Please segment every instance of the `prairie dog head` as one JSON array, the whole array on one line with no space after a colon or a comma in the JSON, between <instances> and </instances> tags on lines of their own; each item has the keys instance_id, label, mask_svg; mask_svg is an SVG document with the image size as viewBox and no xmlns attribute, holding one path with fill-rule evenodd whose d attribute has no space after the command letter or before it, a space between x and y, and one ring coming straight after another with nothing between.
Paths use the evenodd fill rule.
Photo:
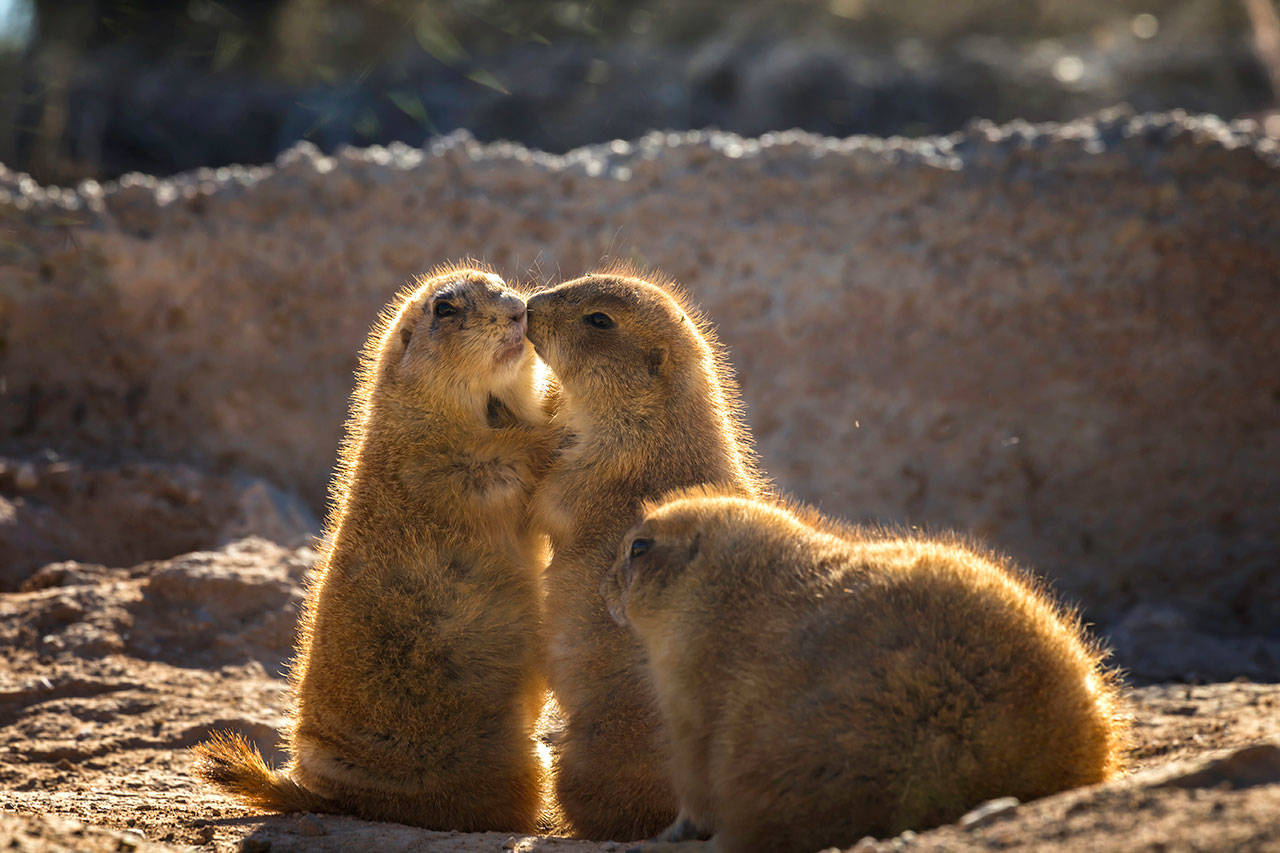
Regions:
<instances>
[{"instance_id":1,"label":"prairie dog head","mask_svg":"<svg viewBox=\"0 0 1280 853\"><path fill-rule=\"evenodd\" d=\"M428 278L420 278L413 289L405 291L383 320L385 325L376 362L378 389L405 402L434 401L447 397L480 399L530 382L536 357L526 338L526 311L523 297L492 272L464 267L445 270Z\"/></svg>"},{"instance_id":2,"label":"prairie dog head","mask_svg":"<svg viewBox=\"0 0 1280 853\"><path fill-rule=\"evenodd\" d=\"M643 519L623 537L614 565L605 573L600 589L613 620L622 626L629 625L643 635L667 615L697 611L701 602L725 596L735 584L748 583L757 568L767 572L781 540L807 538L815 533L782 507L745 498L708 494L701 496L678 497L664 503L649 504Z\"/></svg>"},{"instance_id":3,"label":"prairie dog head","mask_svg":"<svg viewBox=\"0 0 1280 853\"><path fill-rule=\"evenodd\" d=\"M629 411L665 402L693 385L703 390L714 384L715 356L697 322L668 291L652 283L627 275L591 274L536 294L529 301L529 337L539 354L559 378L567 397L576 405Z\"/></svg>"}]
</instances>

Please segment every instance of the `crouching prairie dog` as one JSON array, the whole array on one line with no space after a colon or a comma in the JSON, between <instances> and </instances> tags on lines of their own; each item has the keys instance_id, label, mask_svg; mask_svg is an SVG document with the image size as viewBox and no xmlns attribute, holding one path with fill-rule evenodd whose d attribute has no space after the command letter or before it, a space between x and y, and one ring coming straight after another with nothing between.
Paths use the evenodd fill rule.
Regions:
<instances>
[{"instance_id":1,"label":"crouching prairie dog","mask_svg":"<svg viewBox=\"0 0 1280 853\"><path fill-rule=\"evenodd\" d=\"M681 802L681 816L658 840L674 842L711 835L717 851L810 851L947 823L984 800L1005 795L1027 800L1107 779L1120 769L1124 726L1113 676L1101 666L1102 651L1085 636L1078 621L996 559L950 541L865 535L801 511L701 490L647 507L644 520L627 534L601 592L612 615L642 640L671 745L671 775Z\"/></svg>"},{"instance_id":2,"label":"crouching prairie dog","mask_svg":"<svg viewBox=\"0 0 1280 853\"><path fill-rule=\"evenodd\" d=\"M292 759L283 771L270 770L244 738L223 734L195 748L200 776L250 804L269 809L331 811L440 829L534 832L540 808L541 767L532 734L545 689L539 579L546 548L528 526L528 502L555 446L539 389L539 363L526 339L524 298L485 269L445 268L398 296L383 312L365 347L350 419L331 493L326 550L312 577L291 676L297 701L286 743Z\"/></svg>"},{"instance_id":3,"label":"crouching prairie dog","mask_svg":"<svg viewBox=\"0 0 1280 853\"><path fill-rule=\"evenodd\" d=\"M551 538L553 558L545 574L549 680L563 713L564 726L554 749L556 799L570 833L595 839L631 840L648 837L674 819L678 804L666 775L666 757L654 698L637 641L609 618L598 590L625 531L638 519L642 502L679 487L712 482L732 494L757 495L766 487L756 468L733 377L709 326L669 282L649 281L625 270L589 275L537 294L529 299L529 338L559 379L561 394L556 421L568 434L534 501L534 517Z\"/></svg>"}]
</instances>

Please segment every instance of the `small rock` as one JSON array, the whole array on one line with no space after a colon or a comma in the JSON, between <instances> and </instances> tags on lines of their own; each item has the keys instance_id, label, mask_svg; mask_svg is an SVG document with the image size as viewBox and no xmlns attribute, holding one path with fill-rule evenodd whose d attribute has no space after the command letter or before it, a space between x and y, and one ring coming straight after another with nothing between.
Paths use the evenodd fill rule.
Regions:
<instances>
[{"instance_id":1,"label":"small rock","mask_svg":"<svg viewBox=\"0 0 1280 853\"><path fill-rule=\"evenodd\" d=\"M970 831L991 824L1005 816L1020 804L1018 799L1014 797L1004 797L990 800L978 806L960 818L959 824L963 829Z\"/></svg>"},{"instance_id":2,"label":"small rock","mask_svg":"<svg viewBox=\"0 0 1280 853\"><path fill-rule=\"evenodd\" d=\"M206 825L199 828L196 834L197 843L202 845L209 844L213 841L216 832L212 826Z\"/></svg>"},{"instance_id":3,"label":"small rock","mask_svg":"<svg viewBox=\"0 0 1280 853\"><path fill-rule=\"evenodd\" d=\"M327 835L327 831L322 822L315 815L305 815L300 818L297 830L301 835L308 836L322 836Z\"/></svg>"}]
</instances>

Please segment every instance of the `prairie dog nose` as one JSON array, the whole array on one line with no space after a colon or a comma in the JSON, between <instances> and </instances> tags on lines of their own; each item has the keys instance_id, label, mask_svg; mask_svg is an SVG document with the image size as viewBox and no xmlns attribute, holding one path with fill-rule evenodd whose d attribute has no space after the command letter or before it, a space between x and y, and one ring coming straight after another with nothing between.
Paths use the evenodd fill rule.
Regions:
<instances>
[{"instance_id":1,"label":"prairie dog nose","mask_svg":"<svg viewBox=\"0 0 1280 853\"><path fill-rule=\"evenodd\" d=\"M523 333L527 327L527 310L524 304L521 303L512 307L508 314L510 321L518 325Z\"/></svg>"}]
</instances>

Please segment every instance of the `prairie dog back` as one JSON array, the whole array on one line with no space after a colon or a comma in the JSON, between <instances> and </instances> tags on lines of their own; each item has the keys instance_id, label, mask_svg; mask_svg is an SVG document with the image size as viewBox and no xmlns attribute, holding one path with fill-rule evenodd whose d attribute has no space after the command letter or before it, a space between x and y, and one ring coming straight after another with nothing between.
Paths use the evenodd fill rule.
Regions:
<instances>
[{"instance_id":1,"label":"prairie dog back","mask_svg":"<svg viewBox=\"0 0 1280 853\"><path fill-rule=\"evenodd\" d=\"M681 800L681 819L664 834L670 841L714 833L720 850L809 850L854 844L863 835L889 836L951 821L985 799L1002 796L1030 799L1106 779L1119 771L1126 731L1116 689L1097 645L1085 637L1078 621L996 559L949 541L864 535L804 511L701 491L650 507L645 519L628 534L601 589L612 614L642 639L667 732L673 739L671 774Z\"/></svg>"}]
</instances>

